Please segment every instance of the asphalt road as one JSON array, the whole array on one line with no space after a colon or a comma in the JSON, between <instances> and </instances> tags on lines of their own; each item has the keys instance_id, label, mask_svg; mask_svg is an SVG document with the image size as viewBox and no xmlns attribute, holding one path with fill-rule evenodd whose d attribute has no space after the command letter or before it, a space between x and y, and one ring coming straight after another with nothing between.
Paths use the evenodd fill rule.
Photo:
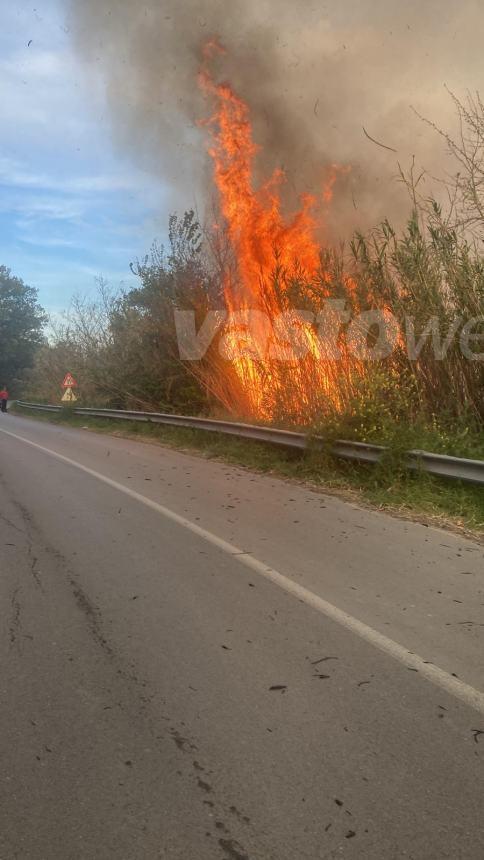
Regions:
<instances>
[{"instance_id":1,"label":"asphalt road","mask_svg":"<svg viewBox=\"0 0 484 860\"><path fill-rule=\"evenodd\" d=\"M0 515L2 643L0 734L0 860L75 860L87 858L198 860L320 860L324 858L442 860L484 857L484 578L483 547L452 534L365 510L296 485L157 446L68 429L7 415L0 417Z\"/></svg>"}]
</instances>

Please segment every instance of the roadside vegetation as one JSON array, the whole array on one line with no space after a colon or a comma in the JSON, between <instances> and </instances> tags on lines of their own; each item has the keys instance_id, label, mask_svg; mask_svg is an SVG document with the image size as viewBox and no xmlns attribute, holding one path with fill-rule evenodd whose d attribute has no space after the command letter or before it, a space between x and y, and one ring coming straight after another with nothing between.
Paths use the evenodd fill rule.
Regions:
<instances>
[{"instance_id":1,"label":"roadside vegetation","mask_svg":"<svg viewBox=\"0 0 484 860\"><path fill-rule=\"evenodd\" d=\"M484 419L484 360L472 360L461 353L459 332L469 319L479 319L473 333L483 336L484 296L484 264L476 245L459 236L455 227L433 222L435 213L419 211L401 236L391 233L387 224L370 236L355 239L352 275L358 307L388 306L403 326L410 316L419 338L431 317L438 320L437 342L445 338L449 327L462 320L443 358L436 356L431 333L424 341L417 360L410 361L404 345L397 345L390 357L365 363L359 361L332 363L329 372L337 397L311 400L304 421L295 421L285 401L284 364L279 369L280 408L274 422L278 426L304 426L324 435L380 442L398 447L403 443L464 456L476 456L482 448L481 436ZM156 246L146 259L132 267L140 279L140 288L117 294L101 282L95 299L75 298L62 324L57 323L49 340L37 350L32 370L24 378L24 397L53 404L59 400L59 385L67 369L81 382L79 394L85 405L203 414L253 421L255 416L230 410L231 362L219 357L217 336L201 362L181 362L173 319L174 310L194 310L200 326L210 307L221 307L220 278L208 267L200 228L192 211L179 220L173 216L170 226L171 247L168 252ZM292 284L290 289L302 292L299 300L291 298L296 306L319 312L325 301L311 285ZM332 297L341 298L345 287L337 272L343 265L342 251L330 253L334 272ZM216 388L211 381L217 376L224 381Z\"/></svg>"},{"instance_id":2,"label":"roadside vegetation","mask_svg":"<svg viewBox=\"0 0 484 860\"><path fill-rule=\"evenodd\" d=\"M342 300L354 315L371 308L394 315L402 334L389 356L364 362L345 349L346 324L340 325L341 360L326 360L327 391L317 384L318 367L305 366L304 389L299 378L296 389L283 361L269 366L273 422L287 427L296 424L321 430L335 426L362 439L376 439L387 442L409 425L444 441L480 433L484 420L484 361L469 356L462 348L462 336L475 357L483 351L484 279L484 110L479 99L456 105L462 128L461 142L445 139L457 163L455 176L443 185L439 201L425 197L425 177L401 173L410 195L410 217L404 230L398 234L387 221L365 235L355 235L347 247L322 249L320 271L309 280L295 262L292 270L279 266L276 248L270 288L278 297L279 307L321 313L328 298ZM201 361L181 362L174 323L174 310L193 310L200 327L209 309L224 307L223 284L237 276L233 250L223 230L202 229L192 210L182 217L170 216L168 248L154 246L146 257L131 266L140 286L124 292L112 291L101 281L96 299L75 298L62 324L54 326L49 341L37 352L32 372L25 380L25 395L55 402L66 367L80 379L82 400L88 404L226 415L252 420L255 414L242 410L234 388L241 384L229 360L220 357L217 336ZM408 354L408 337L419 345L413 358Z\"/></svg>"},{"instance_id":3,"label":"roadside vegetation","mask_svg":"<svg viewBox=\"0 0 484 860\"><path fill-rule=\"evenodd\" d=\"M6 266L0 265L0 386L8 385L11 395L20 390L21 380L32 365L39 349L46 341L42 330L47 318L37 299L37 291L23 283L21 279L14 276Z\"/></svg>"}]
</instances>

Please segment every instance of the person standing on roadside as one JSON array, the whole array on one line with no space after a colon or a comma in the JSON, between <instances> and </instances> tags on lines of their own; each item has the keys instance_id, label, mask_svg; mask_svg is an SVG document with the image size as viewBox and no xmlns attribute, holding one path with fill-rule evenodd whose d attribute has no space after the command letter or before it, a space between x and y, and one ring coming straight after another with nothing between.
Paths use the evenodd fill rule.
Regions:
<instances>
[{"instance_id":1,"label":"person standing on roadside","mask_svg":"<svg viewBox=\"0 0 484 860\"><path fill-rule=\"evenodd\" d=\"M0 402L1 410L2 414L7 412L7 408L8 398L9 397L7 389L5 385L0 391Z\"/></svg>"}]
</instances>

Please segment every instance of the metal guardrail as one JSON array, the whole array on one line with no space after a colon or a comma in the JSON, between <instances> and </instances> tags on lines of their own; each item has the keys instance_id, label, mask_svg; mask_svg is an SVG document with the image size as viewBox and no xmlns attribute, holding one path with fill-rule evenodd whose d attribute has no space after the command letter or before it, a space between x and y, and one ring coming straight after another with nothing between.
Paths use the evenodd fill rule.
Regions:
<instances>
[{"instance_id":1,"label":"metal guardrail","mask_svg":"<svg viewBox=\"0 0 484 860\"><path fill-rule=\"evenodd\" d=\"M301 449L318 447L324 445L324 440L320 437L312 437L302 433L255 425L165 413L156 413L124 410L72 407L71 411L76 415L107 418L113 418L178 426L223 433L238 437ZM415 471L421 470L434 475L484 485L484 461L461 458L417 450L412 450L406 453L406 467ZM354 441L336 440L331 446L331 452L334 456L348 460L377 464L382 458L386 450L384 446ZM17 401L18 407L48 412L60 413L63 408L55 405L39 404Z\"/></svg>"}]
</instances>

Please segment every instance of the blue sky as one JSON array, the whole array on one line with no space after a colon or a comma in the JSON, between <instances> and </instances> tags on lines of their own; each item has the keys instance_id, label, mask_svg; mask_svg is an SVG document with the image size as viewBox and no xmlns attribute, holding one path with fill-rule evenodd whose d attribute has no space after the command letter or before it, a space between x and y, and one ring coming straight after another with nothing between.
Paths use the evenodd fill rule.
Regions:
<instances>
[{"instance_id":1,"label":"blue sky","mask_svg":"<svg viewBox=\"0 0 484 860\"><path fill-rule=\"evenodd\" d=\"M101 89L89 92L86 76L73 51L61 3L53 0L2 3L0 38L0 100L2 116L0 131L0 261L30 285L38 288L40 303L54 315L67 307L73 294L94 292L96 277L102 275L112 286L135 284L128 263L148 251L153 239L162 238L166 225L166 195L160 180L141 172L114 152L108 114Z\"/></svg>"}]
</instances>

